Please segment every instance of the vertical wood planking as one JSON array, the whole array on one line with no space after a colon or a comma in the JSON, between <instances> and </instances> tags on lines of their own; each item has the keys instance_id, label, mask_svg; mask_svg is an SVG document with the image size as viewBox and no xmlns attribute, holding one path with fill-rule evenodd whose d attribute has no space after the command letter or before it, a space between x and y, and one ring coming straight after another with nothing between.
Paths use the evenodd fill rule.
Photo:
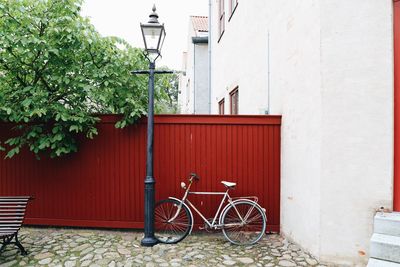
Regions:
<instances>
[{"instance_id":1,"label":"vertical wood planking","mask_svg":"<svg viewBox=\"0 0 400 267\"><path fill-rule=\"evenodd\" d=\"M104 115L99 126L99 135L92 140L79 138L80 152L57 159L50 159L43 157L39 162L29 151L23 151L11 160L0 160L0 195L33 195L36 199L30 204L26 224L68 226L134 228L141 228L143 224L144 185L146 158L146 119L142 120L137 124L122 130L113 127L119 116ZM280 116L222 116L160 115L155 117L154 170L156 182L156 196L158 200L171 196L182 197L183 191L180 187L181 180L187 182L187 177L190 172L197 172L202 179L192 187L194 191L225 191L221 180L237 182L237 188L231 191L231 196L259 196L260 204L267 209L268 223L268 230L279 231L280 205ZM209 217L214 216L220 198L216 196L198 196L193 198L199 209ZM3 141L12 134L9 124L2 124L0 130L0 137ZM203 225L197 216L195 216L196 225ZM0 152L0 157L4 158L4 152Z\"/></svg>"}]
</instances>

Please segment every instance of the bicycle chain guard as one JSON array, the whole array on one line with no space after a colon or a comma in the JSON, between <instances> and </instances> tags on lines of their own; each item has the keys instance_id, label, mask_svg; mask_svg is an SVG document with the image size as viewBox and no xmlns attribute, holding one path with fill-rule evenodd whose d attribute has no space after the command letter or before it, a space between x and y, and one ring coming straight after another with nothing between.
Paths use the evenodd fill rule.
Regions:
<instances>
[{"instance_id":1,"label":"bicycle chain guard","mask_svg":"<svg viewBox=\"0 0 400 267\"><path fill-rule=\"evenodd\" d=\"M214 231L218 230L219 229L211 228L205 221L204 223L204 227L199 227L200 230L204 230L209 233L213 232ZM207 220L211 225L214 218L208 218Z\"/></svg>"}]
</instances>

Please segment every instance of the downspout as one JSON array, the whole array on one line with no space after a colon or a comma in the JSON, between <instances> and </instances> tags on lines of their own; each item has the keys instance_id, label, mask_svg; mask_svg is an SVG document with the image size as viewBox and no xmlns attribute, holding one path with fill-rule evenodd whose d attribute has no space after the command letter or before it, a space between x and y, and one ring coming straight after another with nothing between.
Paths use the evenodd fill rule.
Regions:
<instances>
[{"instance_id":1,"label":"downspout","mask_svg":"<svg viewBox=\"0 0 400 267\"><path fill-rule=\"evenodd\" d=\"M212 49L211 50L212 43L212 38L211 40L212 33L211 35L212 29L211 25L212 23L212 0L209 0L209 7L208 26L208 89L209 97L208 101L209 109L209 114L211 114L211 70L211 61Z\"/></svg>"}]
</instances>

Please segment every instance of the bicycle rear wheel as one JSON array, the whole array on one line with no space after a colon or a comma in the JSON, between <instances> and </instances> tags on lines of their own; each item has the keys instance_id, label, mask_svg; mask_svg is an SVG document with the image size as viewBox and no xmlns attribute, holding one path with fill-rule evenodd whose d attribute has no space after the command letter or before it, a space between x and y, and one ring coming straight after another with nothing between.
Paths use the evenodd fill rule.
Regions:
<instances>
[{"instance_id":1,"label":"bicycle rear wheel","mask_svg":"<svg viewBox=\"0 0 400 267\"><path fill-rule=\"evenodd\" d=\"M255 243L259 241L263 236L265 232L266 228L266 216L264 212L259 205L253 202L246 200L241 200L243 201L238 201L228 207L222 215L221 220L223 224L222 231L224 235L231 243L239 245L250 245Z\"/></svg>"},{"instance_id":2,"label":"bicycle rear wheel","mask_svg":"<svg viewBox=\"0 0 400 267\"><path fill-rule=\"evenodd\" d=\"M191 228L192 222L190 214L188 208L177 201L172 199L168 199L160 201L156 204L155 209L155 237L159 242L169 244L174 244L179 242L185 238L189 233ZM179 207L180 207L179 213L177 214ZM176 214L177 216L173 219Z\"/></svg>"}]
</instances>

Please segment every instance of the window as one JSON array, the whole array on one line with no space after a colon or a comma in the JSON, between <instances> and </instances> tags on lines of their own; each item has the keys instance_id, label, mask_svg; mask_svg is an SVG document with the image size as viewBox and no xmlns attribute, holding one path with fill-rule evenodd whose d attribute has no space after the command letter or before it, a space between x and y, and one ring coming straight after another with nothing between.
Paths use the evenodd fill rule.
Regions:
<instances>
[{"instance_id":1,"label":"window","mask_svg":"<svg viewBox=\"0 0 400 267\"><path fill-rule=\"evenodd\" d=\"M218 104L219 108L219 113L220 115L224 115L225 114L224 110L225 112L225 101L224 97L221 101L220 100Z\"/></svg>"},{"instance_id":2,"label":"window","mask_svg":"<svg viewBox=\"0 0 400 267\"><path fill-rule=\"evenodd\" d=\"M238 114L238 99L239 95L238 91L238 87L237 87L231 91L230 96L230 113L233 115Z\"/></svg>"},{"instance_id":3,"label":"window","mask_svg":"<svg viewBox=\"0 0 400 267\"><path fill-rule=\"evenodd\" d=\"M224 1L226 0L220 0L218 1L219 7L219 38L220 40L225 30L225 10Z\"/></svg>"},{"instance_id":4,"label":"window","mask_svg":"<svg viewBox=\"0 0 400 267\"><path fill-rule=\"evenodd\" d=\"M231 19L233 14L235 11L238 4L238 0L229 0L230 4L230 13L229 22L230 20Z\"/></svg>"}]
</instances>

